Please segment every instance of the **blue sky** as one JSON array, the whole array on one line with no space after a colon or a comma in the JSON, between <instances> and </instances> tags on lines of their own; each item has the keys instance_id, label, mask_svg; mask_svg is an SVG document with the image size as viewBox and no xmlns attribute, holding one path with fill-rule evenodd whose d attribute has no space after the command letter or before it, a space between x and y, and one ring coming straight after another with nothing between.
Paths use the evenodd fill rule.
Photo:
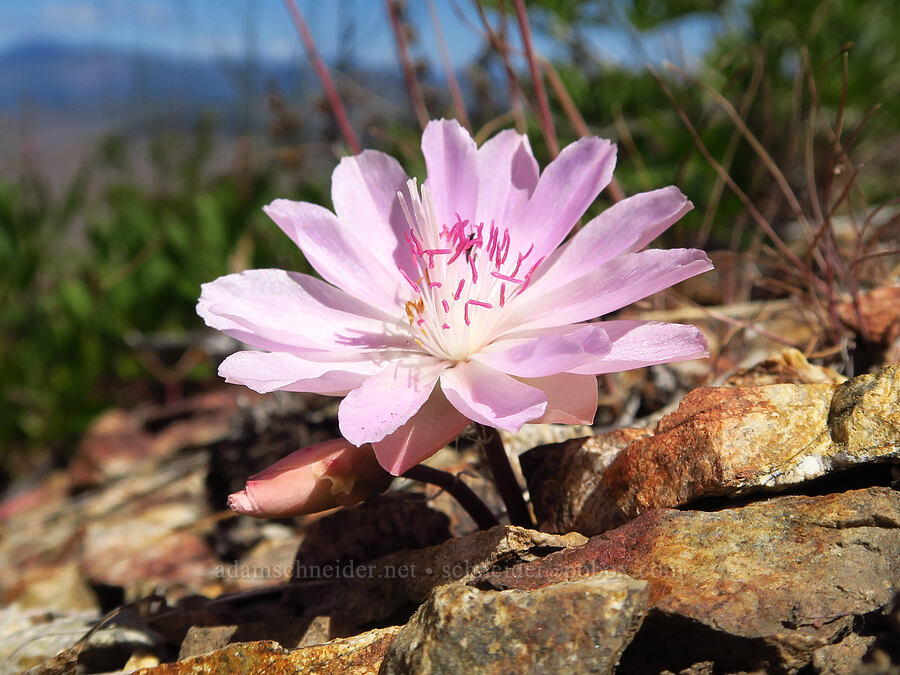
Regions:
<instances>
[{"instance_id":1,"label":"blue sky","mask_svg":"<svg viewBox=\"0 0 900 675\"><path fill-rule=\"evenodd\" d=\"M254 44L261 57L278 60L306 58L282 0L3 0L0 4L0 50L24 41L45 38L92 45L107 45L192 56L242 56L248 44ZM339 53L348 14L355 17L354 55L359 62L369 65L396 65L394 45L382 0L297 0L324 55L331 60ZM718 26L706 18L687 20L673 32L644 41L644 50L636 50L622 30L597 30L590 34L602 58L633 63L648 56L655 61L667 57L678 61L677 38L696 49L707 46ZM478 49L483 36L471 25L478 22L470 0L435 0L455 66L467 64ZM438 57L425 0L409 2L412 23L420 33L419 52L437 66ZM544 53L552 52L551 42L539 40L536 46ZM470 24L458 12L469 18Z\"/></svg>"}]
</instances>

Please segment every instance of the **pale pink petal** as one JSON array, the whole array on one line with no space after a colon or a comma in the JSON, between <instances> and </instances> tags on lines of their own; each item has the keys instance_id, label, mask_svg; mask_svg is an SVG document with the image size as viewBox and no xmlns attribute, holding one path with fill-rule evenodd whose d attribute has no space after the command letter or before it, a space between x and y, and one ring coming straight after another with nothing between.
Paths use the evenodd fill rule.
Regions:
<instances>
[{"instance_id":1,"label":"pale pink petal","mask_svg":"<svg viewBox=\"0 0 900 675\"><path fill-rule=\"evenodd\" d=\"M397 192L407 193L408 176L396 159L384 153L370 150L365 150L358 155L343 158L332 174L332 199L337 217L348 231L346 235L371 256L387 264L398 266L411 277L417 273L403 233L409 228Z\"/></svg>"},{"instance_id":2,"label":"pale pink petal","mask_svg":"<svg viewBox=\"0 0 900 675\"><path fill-rule=\"evenodd\" d=\"M439 388L435 388L431 396L413 417L402 426L381 441L372 444L377 458L383 468L392 474L399 475L428 458L456 438L471 421L459 412L449 403Z\"/></svg>"},{"instance_id":3,"label":"pale pink petal","mask_svg":"<svg viewBox=\"0 0 900 675\"><path fill-rule=\"evenodd\" d=\"M516 299L514 304L509 305L497 329L498 336L506 332L566 325L595 318L611 312L712 268L712 264L704 252L696 249L674 249L662 250L653 249L621 255L596 269L582 269L569 283L548 289L537 283Z\"/></svg>"},{"instance_id":4,"label":"pale pink petal","mask_svg":"<svg viewBox=\"0 0 900 675\"><path fill-rule=\"evenodd\" d=\"M534 242L533 261L548 254L565 238L599 193L611 180L616 158L616 147L607 140L587 136L567 146L544 170L518 224L511 231L514 235L514 245L524 251Z\"/></svg>"},{"instance_id":5,"label":"pale pink petal","mask_svg":"<svg viewBox=\"0 0 900 675\"><path fill-rule=\"evenodd\" d=\"M331 361L312 361L293 353L242 351L228 356L219 367L218 373L229 383L244 385L260 393L282 390L340 396L362 385L365 379L383 367L370 360L340 360L342 355L326 352L319 356L327 355Z\"/></svg>"},{"instance_id":6,"label":"pale pink petal","mask_svg":"<svg viewBox=\"0 0 900 675\"><path fill-rule=\"evenodd\" d=\"M228 506L239 514L262 518L281 518L318 512L340 506L351 506L370 496L384 492L393 478L380 467L370 445L358 448L342 438L310 446L294 452L248 480L244 490L229 495Z\"/></svg>"},{"instance_id":7,"label":"pale pink petal","mask_svg":"<svg viewBox=\"0 0 900 675\"><path fill-rule=\"evenodd\" d=\"M496 341L471 357L478 362L491 368L520 378L539 378L572 370L603 356L610 348L610 340L598 324L568 326L522 335L509 336Z\"/></svg>"},{"instance_id":8,"label":"pale pink petal","mask_svg":"<svg viewBox=\"0 0 900 675\"><path fill-rule=\"evenodd\" d=\"M530 379L522 379L525 383L540 389L544 392L548 399L547 409L543 416L533 421L535 423L592 424L598 407L598 385L596 376L567 373L561 373L547 377Z\"/></svg>"},{"instance_id":9,"label":"pale pink petal","mask_svg":"<svg viewBox=\"0 0 900 675\"><path fill-rule=\"evenodd\" d=\"M477 152L478 184L478 201L474 219L475 223L483 222L489 225L493 221L500 229L518 221L536 186L539 174L539 167L532 153L527 136L512 130L503 130L481 146Z\"/></svg>"},{"instance_id":10,"label":"pale pink petal","mask_svg":"<svg viewBox=\"0 0 900 675\"><path fill-rule=\"evenodd\" d=\"M252 346L273 351L292 351L310 349L375 349L388 347L415 348L410 338L398 337L405 332L393 317L314 277L272 269L263 269L228 275L203 285L196 311L208 325Z\"/></svg>"},{"instance_id":11,"label":"pale pink petal","mask_svg":"<svg viewBox=\"0 0 900 675\"><path fill-rule=\"evenodd\" d=\"M527 385L512 377L483 365L473 360L459 363L454 367L445 371L441 377L441 388L450 403L466 417L485 425L517 433L522 425L543 415L546 409L547 399L541 390Z\"/></svg>"},{"instance_id":12,"label":"pale pink petal","mask_svg":"<svg viewBox=\"0 0 900 675\"><path fill-rule=\"evenodd\" d=\"M441 373L449 365L428 355L391 363L365 380L363 384L349 393L340 404L338 414L339 425L342 435L357 446L366 443L373 443L381 440L404 424L418 411L429 397Z\"/></svg>"},{"instance_id":13,"label":"pale pink petal","mask_svg":"<svg viewBox=\"0 0 900 675\"><path fill-rule=\"evenodd\" d=\"M706 338L697 326L656 322L647 322L628 320L599 322L595 324L606 332L611 342L611 349L593 361L571 370L576 373L597 374L623 371L652 365L707 357L709 353Z\"/></svg>"},{"instance_id":14,"label":"pale pink petal","mask_svg":"<svg viewBox=\"0 0 900 675\"><path fill-rule=\"evenodd\" d=\"M531 282L536 287L547 288L566 283L586 269L595 268L621 254L640 250L694 207L677 187L670 186L655 191L633 195L613 205L592 220L561 246L538 269Z\"/></svg>"},{"instance_id":15,"label":"pale pink petal","mask_svg":"<svg viewBox=\"0 0 900 675\"><path fill-rule=\"evenodd\" d=\"M325 280L350 294L378 308L394 310L399 305L402 276L391 261L383 261L372 255L369 249L358 241L356 236L348 231L349 227L365 228L365 223L344 224L328 210L316 204L277 199L263 209L301 250L309 263Z\"/></svg>"},{"instance_id":16,"label":"pale pink petal","mask_svg":"<svg viewBox=\"0 0 900 675\"><path fill-rule=\"evenodd\" d=\"M476 145L466 130L455 120L430 121L423 132L422 149L425 160L428 178L426 183L434 198L439 225L452 226L456 221L456 213L465 220L474 216L479 191L476 152Z\"/></svg>"}]
</instances>

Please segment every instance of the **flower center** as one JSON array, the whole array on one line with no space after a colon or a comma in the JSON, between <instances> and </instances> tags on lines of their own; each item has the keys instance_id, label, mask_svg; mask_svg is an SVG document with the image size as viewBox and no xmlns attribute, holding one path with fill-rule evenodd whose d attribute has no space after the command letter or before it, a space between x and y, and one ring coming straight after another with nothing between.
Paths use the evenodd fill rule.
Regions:
<instances>
[{"instance_id":1,"label":"flower center","mask_svg":"<svg viewBox=\"0 0 900 675\"><path fill-rule=\"evenodd\" d=\"M406 316L417 343L435 357L461 362L493 340L492 332L504 307L524 291L544 258L531 260L534 243L510 256L513 244L508 228L501 229L493 222L475 224L457 214L454 226L438 223L432 196L426 185L421 187L421 197L414 178L408 184L411 204L398 192L409 227L405 234L413 262L413 274L400 268L414 295L405 305Z\"/></svg>"}]
</instances>

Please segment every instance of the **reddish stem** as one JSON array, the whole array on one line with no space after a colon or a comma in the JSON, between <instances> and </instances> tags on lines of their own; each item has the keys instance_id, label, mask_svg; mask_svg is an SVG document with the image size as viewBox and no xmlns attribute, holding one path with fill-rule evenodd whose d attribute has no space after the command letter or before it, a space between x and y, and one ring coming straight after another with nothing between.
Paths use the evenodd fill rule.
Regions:
<instances>
[{"instance_id":1,"label":"reddish stem","mask_svg":"<svg viewBox=\"0 0 900 675\"><path fill-rule=\"evenodd\" d=\"M399 16L399 11L396 0L385 0L392 29L394 33L399 59L401 63L408 93L420 125L424 131L429 119L423 95L421 91L409 53L405 34Z\"/></svg>"},{"instance_id":2,"label":"reddish stem","mask_svg":"<svg viewBox=\"0 0 900 675\"><path fill-rule=\"evenodd\" d=\"M515 0L516 13L519 26L534 88L538 107L539 119L544 137L551 155L554 159L559 152L558 140L552 122L547 96L538 67L532 42L530 27L526 10L524 0Z\"/></svg>"},{"instance_id":3,"label":"reddish stem","mask_svg":"<svg viewBox=\"0 0 900 675\"><path fill-rule=\"evenodd\" d=\"M467 512L481 529L488 529L499 524L495 516L486 505L458 476L421 464L411 468L402 475L406 478L435 485L445 490L454 497L457 501Z\"/></svg>"},{"instance_id":4,"label":"reddish stem","mask_svg":"<svg viewBox=\"0 0 900 675\"><path fill-rule=\"evenodd\" d=\"M319 55L314 39L297 5L295 0L284 0L285 5L290 13L296 28L303 42L308 55L317 73L343 136L353 154L359 154L362 149L349 121L347 114L326 65Z\"/></svg>"},{"instance_id":5,"label":"reddish stem","mask_svg":"<svg viewBox=\"0 0 900 675\"><path fill-rule=\"evenodd\" d=\"M441 25L440 18L433 0L428 0L428 8L440 54L441 59L456 112L457 118L464 127L470 128L470 123L465 106L464 100L450 59L449 52Z\"/></svg>"}]
</instances>

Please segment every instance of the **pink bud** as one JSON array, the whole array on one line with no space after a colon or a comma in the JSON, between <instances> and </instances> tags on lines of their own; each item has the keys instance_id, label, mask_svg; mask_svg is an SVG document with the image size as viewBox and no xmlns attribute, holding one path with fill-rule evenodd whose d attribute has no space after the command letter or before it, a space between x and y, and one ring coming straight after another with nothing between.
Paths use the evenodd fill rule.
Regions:
<instances>
[{"instance_id":1,"label":"pink bud","mask_svg":"<svg viewBox=\"0 0 900 675\"><path fill-rule=\"evenodd\" d=\"M278 518L318 512L339 506L351 506L370 496L384 492L394 477L381 468L369 443L358 448L344 439L335 439L297 450L248 480L245 489L229 496L227 505L237 513L260 518Z\"/></svg>"}]
</instances>

